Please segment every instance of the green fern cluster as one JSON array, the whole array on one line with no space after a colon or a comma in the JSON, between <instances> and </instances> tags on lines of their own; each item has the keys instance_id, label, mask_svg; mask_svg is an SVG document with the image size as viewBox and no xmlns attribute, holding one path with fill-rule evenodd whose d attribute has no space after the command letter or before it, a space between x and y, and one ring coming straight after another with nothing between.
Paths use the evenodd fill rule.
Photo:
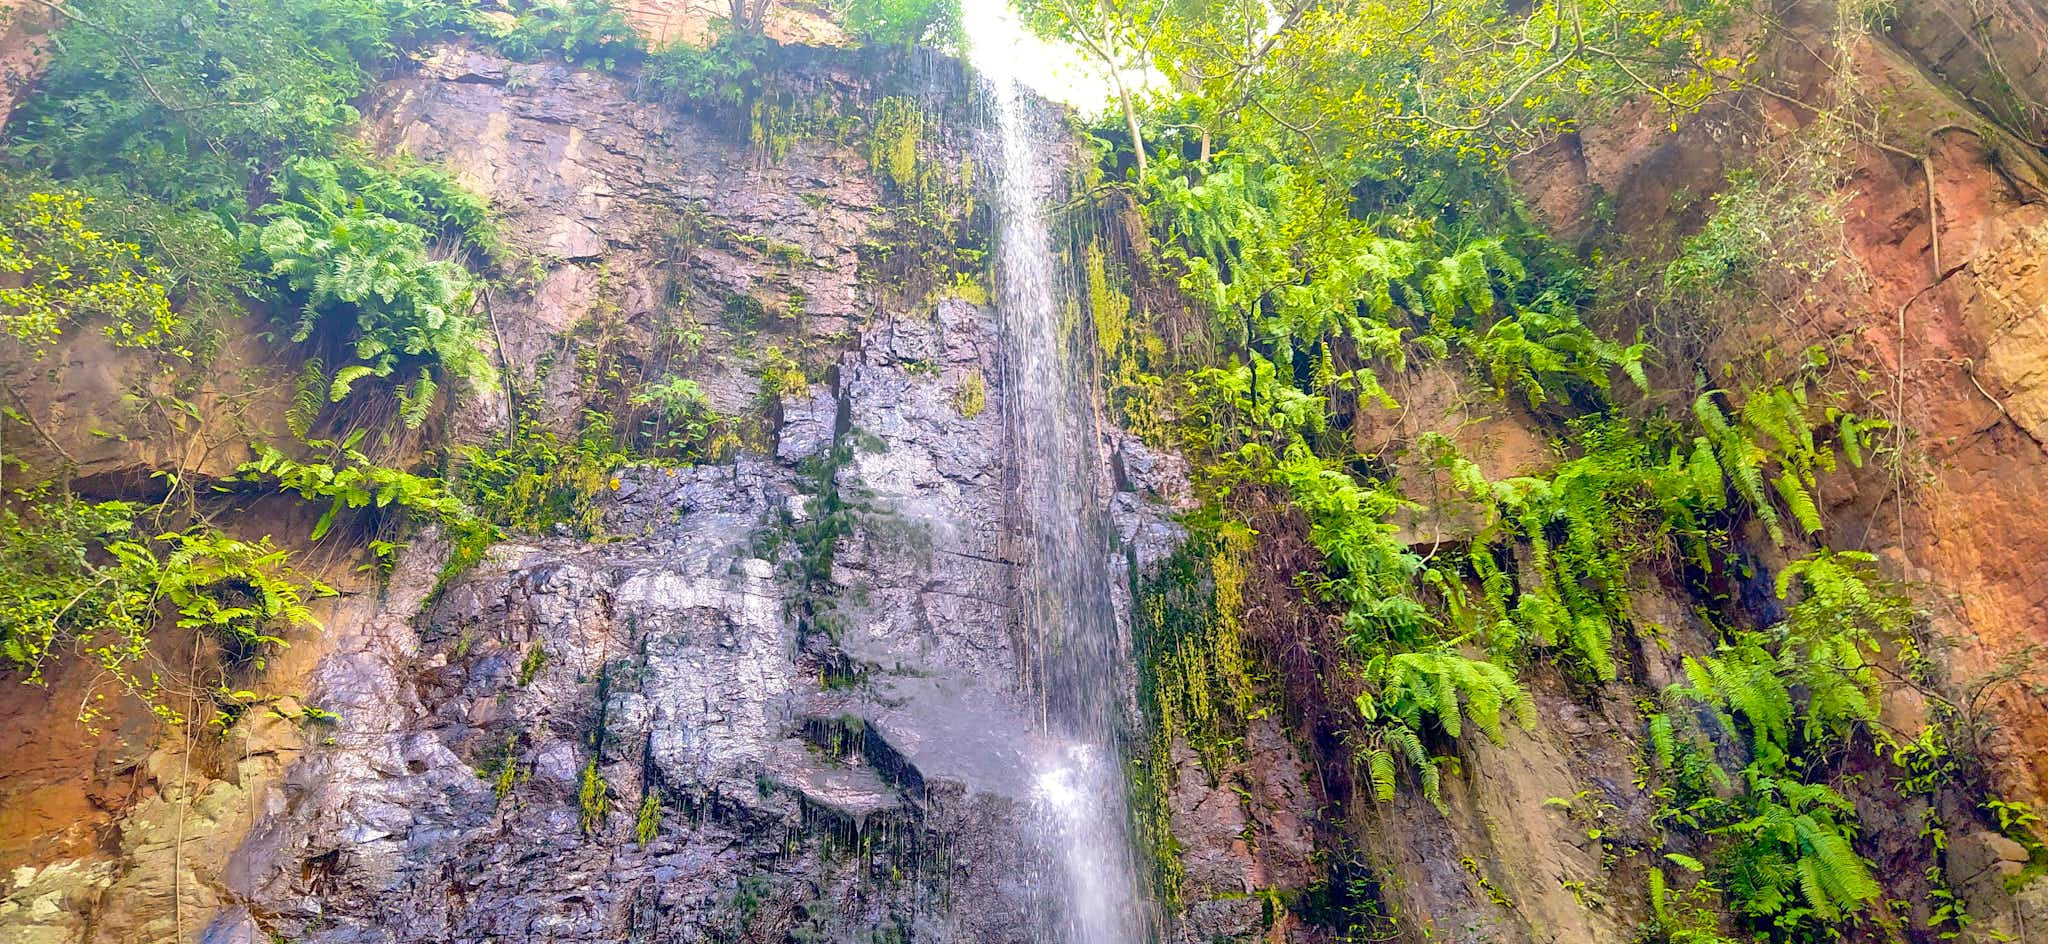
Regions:
<instances>
[{"instance_id":1,"label":"green fern cluster","mask_svg":"<svg viewBox=\"0 0 2048 944\"><path fill-rule=\"evenodd\" d=\"M1273 480L1284 487L1308 520L1310 541L1323 555L1325 575L1316 588L1323 596L1343 606L1347 649L1357 658L1359 690L1354 699L1361 726L1351 733L1354 763L1363 770L1376 798L1392 799L1397 767L1405 761L1429 801L1441 805L1440 773L1423 740L1433 732L1456 741L1468 721L1497 743L1504 737L1504 714L1526 729L1534 724L1534 701L1506 667L1460 653L1456 640L1441 637L1446 625L1416 592L1418 584L1449 592L1454 584L1398 539L1388 516L1405 503L1389 488L1364 486L1344 470L1333 468L1298 444L1273 468Z\"/></svg>"},{"instance_id":2,"label":"green fern cluster","mask_svg":"<svg viewBox=\"0 0 2048 944\"><path fill-rule=\"evenodd\" d=\"M1739 912L1757 918L1786 935L1798 933L1814 923L1835 922L1847 913L1860 911L1877 902L1882 892L1867 862L1854 851L1855 811L1852 804L1826 785L1753 776L1745 802L1747 817L1712 831L1739 841L1723 866L1731 902Z\"/></svg>"},{"instance_id":3,"label":"green fern cluster","mask_svg":"<svg viewBox=\"0 0 2048 944\"><path fill-rule=\"evenodd\" d=\"M108 549L118 558L128 558L159 574L158 592L176 608L179 627L205 630L243 647L282 646L286 642L278 633L289 627L319 626L307 604L311 597L333 595L334 590L293 568L288 551L276 547L268 536L254 541L235 539L208 528L158 536L170 544L170 552L159 558L140 545L114 545Z\"/></svg>"},{"instance_id":4,"label":"green fern cluster","mask_svg":"<svg viewBox=\"0 0 2048 944\"><path fill-rule=\"evenodd\" d=\"M1421 557L1396 537L1398 529L1388 519L1393 512L1409 503L1389 487L1366 487L1341 468L1333 468L1303 445L1297 444L1271 470L1272 481L1284 488L1308 521L1310 541L1323 556L1325 573L1316 590L1346 608L1343 619L1349 647L1361 656L1379 651L1385 644L1412 645L1427 638L1439 622L1413 593L1414 582L1424 566Z\"/></svg>"},{"instance_id":5,"label":"green fern cluster","mask_svg":"<svg viewBox=\"0 0 2048 944\"><path fill-rule=\"evenodd\" d=\"M303 499L325 501L328 506L316 522L308 538L314 541L326 536L343 510L397 508L450 526L463 526L475 518L466 504L449 492L441 480L379 465L355 448L364 434L360 430L341 442L314 440L307 445L330 452L327 460L309 462L292 459L272 446L256 446L257 458L237 469L242 481L267 483L282 491L297 492Z\"/></svg>"},{"instance_id":6,"label":"green fern cluster","mask_svg":"<svg viewBox=\"0 0 2048 944\"><path fill-rule=\"evenodd\" d=\"M472 314L473 279L457 263L431 258L428 230L371 208L361 194L341 188L330 175L315 175L325 162L301 162L285 175L291 196L261 209L270 220L257 231L252 249L266 275L301 304L291 339L301 343L319 333L346 340L354 360L335 370L327 396L335 403L347 398L358 379L390 377L403 367L413 378L400 389L401 414L409 428L422 423L437 388L436 372L480 387L492 381L496 373L482 347L482 333Z\"/></svg>"},{"instance_id":7,"label":"green fern cluster","mask_svg":"<svg viewBox=\"0 0 2048 944\"><path fill-rule=\"evenodd\" d=\"M646 52L645 41L609 0L530 0L521 4L515 19L491 36L501 51L511 58L532 61L551 54L573 64L609 69L641 57Z\"/></svg>"},{"instance_id":8,"label":"green fern cluster","mask_svg":"<svg viewBox=\"0 0 2048 944\"><path fill-rule=\"evenodd\" d=\"M272 188L282 199L332 208L360 202L367 211L422 228L437 237L459 240L491 260L501 257L506 251L487 200L465 187L447 170L404 157L380 159L352 148L331 156L306 156L289 161L272 179Z\"/></svg>"},{"instance_id":9,"label":"green fern cluster","mask_svg":"<svg viewBox=\"0 0 2048 944\"><path fill-rule=\"evenodd\" d=\"M1720 712L1731 728L1738 714L1749 729L1752 750L1766 770L1784 770L1799 746L1823 746L1845 740L1853 728L1876 720L1879 708L1879 680L1872 663L1884 641L1904 638L1914 613L1905 599L1888 590L1871 570L1869 555L1821 550L1786 567L1778 581L1779 596L1787 596L1795 586L1802 590L1782 621L1766 632L1739 631L1713 655L1684 660L1688 683L1668 690L1668 698L1696 702Z\"/></svg>"},{"instance_id":10,"label":"green fern cluster","mask_svg":"<svg viewBox=\"0 0 2048 944\"><path fill-rule=\"evenodd\" d=\"M1536 278L1523 258L1547 251L1497 236L1445 241L1426 233L1392 234L1394 229L1346 213L1351 196L1330 191L1318 176L1233 155L1196 168L1162 154L1148 211L1165 238L1161 251L1189 294L1207 305L1219 337L1233 339L1254 376L1268 369L1291 376L1301 355L1332 362L1311 372L1309 392L1356 391L1362 399L1392 402L1373 377L1375 359L1396 371L1403 369L1410 348L1440 358L1456 347L1468 351L1504 395L1512 388L1541 405L1560 384L1577 383L1605 392L1615 370L1647 390L1646 344L1618 345L1599 336L1578 318L1577 290Z\"/></svg>"},{"instance_id":11,"label":"green fern cluster","mask_svg":"<svg viewBox=\"0 0 2048 944\"><path fill-rule=\"evenodd\" d=\"M1481 633L1496 652L1512 659L1530 645L1556 650L1595 680L1615 679L1614 639L1632 620L1629 603L1635 568L1678 544L1702 560L1711 536L1702 522L1722 496L1719 479L1702 475L1683 450L1662 451L1656 430L1617 419L1590 418L1573 424L1571 437L1557 444L1568 456L1544 474L1490 481L1441 436L1425 436L1422 443L1466 495L1497 510L1498 517L1464 557L1481 594L1469 604L1457 584L1441 589L1462 629Z\"/></svg>"},{"instance_id":12,"label":"green fern cluster","mask_svg":"<svg viewBox=\"0 0 2048 944\"><path fill-rule=\"evenodd\" d=\"M532 415L522 412L509 442L500 445L460 447L450 459L449 488L493 524L519 533L542 534L564 524L581 536L596 534L602 524L599 498L615 487L614 470L628 458L614 443L605 420L593 417L580 436L564 439Z\"/></svg>"},{"instance_id":13,"label":"green fern cluster","mask_svg":"<svg viewBox=\"0 0 2048 944\"><path fill-rule=\"evenodd\" d=\"M1651 762L1666 784L1657 790L1669 811L1661 818L1725 842L1716 870L1730 906L1778 941L1814 940L1853 915L1882 920L1871 908L1881 893L1870 867L1853 849L1857 826L1853 806L1825 783L1807 781L1817 769L1814 759L1848 742L1857 730L1869 728L1879 712L1880 681L1872 665L1886 642L1906 642L1914 610L1873 572L1869 555L1821 550L1790 564L1778 577L1778 594L1792 600L1781 621L1765 630L1736 630L1712 655L1684 659L1687 681L1665 690L1667 705L1708 709L1722 731L1740 733L1751 759L1743 774L1746 791L1728 798L1726 774L1704 759L1705 731L1677 722L1690 714L1651 714L1648 727ZM1920 741L1904 746L1878 730L1878 743L1895 745L1894 756L1918 753Z\"/></svg>"},{"instance_id":14,"label":"green fern cluster","mask_svg":"<svg viewBox=\"0 0 2048 944\"><path fill-rule=\"evenodd\" d=\"M1616 628L1628 619L1629 580L1635 563L1662 547L1659 537L1668 526L1653 479L1667 470L1651 461L1650 445L1621 423L1587 423L1579 427L1579 456L1560 463L1546 476L1516 477L1491 484L1491 496L1501 513L1501 528L1526 548L1526 564L1520 577L1520 591L1510 608L1497 591L1488 598L1499 612L1496 637L1518 641L1525 638L1547 647L1559 647L1599 680L1617 676L1612 651ZM1491 556L1477 566L1485 585L1499 587Z\"/></svg>"},{"instance_id":15,"label":"green fern cluster","mask_svg":"<svg viewBox=\"0 0 2048 944\"><path fill-rule=\"evenodd\" d=\"M247 542L203 526L159 534L148 528L139 506L124 502L87 502L71 495L37 489L15 493L16 501L0 508L0 655L31 683L41 684L48 663L74 651L96 661L107 677L169 722L186 720L166 700L159 675L142 667L164 603L180 626L209 633L225 645L231 658L260 658L264 649L283 644L286 630L316 624L309 601L334 591L295 568L288 554L266 538ZM90 724L104 713L90 702L81 714Z\"/></svg>"},{"instance_id":16,"label":"green fern cluster","mask_svg":"<svg viewBox=\"0 0 2048 944\"><path fill-rule=\"evenodd\" d=\"M1394 797L1398 767L1405 762L1428 801L1443 809L1439 768L1423 743L1427 732L1433 729L1454 740L1462 735L1467 719L1497 744L1505 739L1504 715L1526 730L1535 724L1533 699L1508 670L1494 663L1468 657L1446 643L1429 650L1378 654L1369 659L1362 670L1362 691L1353 699L1363 725L1351 734L1354 766L1364 771L1374 797L1384 803Z\"/></svg>"},{"instance_id":17,"label":"green fern cluster","mask_svg":"<svg viewBox=\"0 0 2048 944\"><path fill-rule=\"evenodd\" d=\"M1698 876L1707 868L1698 859L1678 853L1665 853L1663 861L1697 877L1682 888L1671 881L1662 865L1651 865L1646 876L1646 896L1651 908L1651 917L1644 944L1738 944L1735 940L1721 933L1718 910L1724 903L1718 885L1710 879Z\"/></svg>"},{"instance_id":18,"label":"green fern cluster","mask_svg":"<svg viewBox=\"0 0 2048 944\"><path fill-rule=\"evenodd\" d=\"M1525 729L1534 726L1535 714L1533 699L1508 670L1492 662L1469 658L1446 644L1431 650L1376 655L1366 663L1363 675L1370 689L1356 698L1360 715L1370 722L1384 715L1420 731L1431 722L1452 738L1462 735L1461 716L1467 717L1497 744L1504 739L1503 712Z\"/></svg>"},{"instance_id":19,"label":"green fern cluster","mask_svg":"<svg viewBox=\"0 0 2048 944\"><path fill-rule=\"evenodd\" d=\"M1498 393L1505 398L1511 390L1520 392L1532 406L1543 406L1558 378L1572 378L1602 392L1609 390L1611 372L1619 371L1644 393L1650 388L1643 361L1649 349L1645 342L1622 345L1599 336L1580 320L1575 308L1549 293L1536 303L1516 310L1512 315L1500 318L1484 330L1459 335L1490 376Z\"/></svg>"},{"instance_id":20,"label":"green fern cluster","mask_svg":"<svg viewBox=\"0 0 2048 944\"><path fill-rule=\"evenodd\" d=\"M1817 535L1824 527L1814 495L1819 473L1835 471L1838 448L1851 465L1860 468L1874 434L1889 426L1882 420L1860 418L1849 411L1813 402L1811 373L1802 373L1787 383L1748 391L1735 418L1720 406L1727 395L1724 391L1707 391L1694 400L1693 411L1703 433L1696 441L1692 459L1706 475L1709 465L1756 514L1776 544L1786 543L1784 522L1787 515L1804 536ZM1823 427L1833 434L1829 439L1818 435Z\"/></svg>"}]
</instances>

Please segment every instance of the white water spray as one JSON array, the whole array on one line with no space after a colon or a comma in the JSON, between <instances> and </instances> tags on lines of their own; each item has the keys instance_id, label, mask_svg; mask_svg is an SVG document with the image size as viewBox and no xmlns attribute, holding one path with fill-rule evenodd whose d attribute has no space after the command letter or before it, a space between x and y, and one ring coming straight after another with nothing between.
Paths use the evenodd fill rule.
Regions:
<instances>
[{"instance_id":1,"label":"white water spray","mask_svg":"<svg viewBox=\"0 0 2048 944\"><path fill-rule=\"evenodd\" d=\"M1144 939L1121 755L1116 744L1127 676L1110 589L1107 531L1096 480L1097 436L1090 380L1062 317L1062 279L1054 254L1047 204L1056 189L1064 135L1055 115L1026 94L1020 83L1020 29L1002 0L969 0L963 12L972 65L990 84L995 137L991 147L997 218L996 265L997 302L1003 321L1011 432L1019 474L1016 508L1026 530L1024 609L1044 699L1047 733L1057 746L1039 761L1034 800L1039 810L1041 838L1064 887L1045 890L1063 944L1135 944Z\"/></svg>"}]
</instances>

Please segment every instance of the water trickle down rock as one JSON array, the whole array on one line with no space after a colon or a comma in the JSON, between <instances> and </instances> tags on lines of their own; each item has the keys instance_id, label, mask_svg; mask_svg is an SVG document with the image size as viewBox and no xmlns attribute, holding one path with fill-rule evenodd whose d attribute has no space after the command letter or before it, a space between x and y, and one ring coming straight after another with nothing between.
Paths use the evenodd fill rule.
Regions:
<instances>
[{"instance_id":1,"label":"water trickle down rock","mask_svg":"<svg viewBox=\"0 0 2048 944\"><path fill-rule=\"evenodd\" d=\"M553 66L522 66L454 48L379 92L366 112L375 142L448 164L494 199L516 243L548 259L534 291L497 301L507 358L522 371L564 340L605 279L629 326L648 321L669 276L709 339L695 370L721 410L755 403L758 383L734 352L776 330L782 342L840 347L827 379L778 403L780 434L770 454L681 470L628 469L607 501L604 542L551 538L496 548L488 562L433 594L434 548L422 541L392 578L376 617L346 628L310 699L341 716L273 797L229 873L236 900L212 931L222 941L262 928L318 941L504 939L685 941L899 933L914 941L1035 941L1028 888L1042 885L1015 832L1035 720L1015 652L1014 569L1003 536L1010 456L993 311L958 300L891 306L857 279L859 244L881 230L880 196L857 157L820 139L799 140L781 161L765 162L729 132L629 96L621 81ZM1160 496L1180 493L1172 467L1129 444L1113 519L1142 562L1160 558L1179 538ZM715 299L795 289L807 308L794 326L723 324ZM697 245L680 259L656 238L680 210L740 238ZM828 573L805 576L820 550L786 538L824 513L845 516ZM848 73L813 67L797 78L853 107L862 84ZM777 268L752 249L765 239L799 247L812 264ZM548 411L572 412L571 382L551 375L540 386ZM501 422L503 403L484 403L461 419L475 430ZM961 410L958 391L989 377L986 410ZM601 814L579 795L606 798Z\"/></svg>"}]
</instances>

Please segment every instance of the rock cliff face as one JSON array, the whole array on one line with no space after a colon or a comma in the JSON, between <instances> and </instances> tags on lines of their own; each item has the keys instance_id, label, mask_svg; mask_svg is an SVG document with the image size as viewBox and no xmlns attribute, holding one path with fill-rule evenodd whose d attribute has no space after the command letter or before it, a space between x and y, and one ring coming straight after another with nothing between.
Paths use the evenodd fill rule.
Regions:
<instances>
[{"instance_id":1,"label":"rock cliff face","mask_svg":"<svg viewBox=\"0 0 2048 944\"><path fill-rule=\"evenodd\" d=\"M1709 325L1698 348L1668 367L1675 376L1732 366L1767 381L1766 360L1789 365L1811 344L1827 348L1839 374L1858 373L1864 410L1900 424L1904 472L1838 480L1826 502L1830 527L1887 558L1897 576L1921 585L1933 596L1935 634L1949 642L1953 681L1964 688L2000 677L1972 698L1992 730L1984 747L2004 795L2034 801L2048 798L2048 741L2041 740L2048 706L2032 682L2015 682L2011 670L2039 661L2035 649L2048 643L2048 590L2038 566L2048 542L2040 526L2045 479L2041 313L2048 291L2034 267L2047 219L2048 167L2040 153L2048 122L2042 108L2048 40L2038 3L1952 3L1899 4L1886 32L1837 47L1828 5L1793 7L1785 38L1760 51L1761 92L1669 131L1645 113L1632 113L1526 158L1519 174L1537 204L1562 231L1589 239L1612 238L1654 261L1668 256L1714 205L1707 199L1731 170L1784 165L1796 149L1825 169L1792 197L1816 203L1839 200L1841 225L1809 277L1766 288L1751 312Z\"/></svg>"},{"instance_id":2,"label":"rock cliff face","mask_svg":"<svg viewBox=\"0 0 2048 944\"><path fill-rule=\"evenodd\" d=\"M300 694L243 717L223 738L154 739L148 717L122 718L97 739L62 724L91 686L84 676L1 694L0 863L16 870L0 903L0 939L12 941L960 941L1045 941L1058 881L1040 874L1028 760L1043 751L1015 553L1032 526L1010 503L1015 471L1002 322L935 244L985 246L990 225L974 194L976 106L956 66L920 58L907 70L843 51L797 50L779 65L763 112L738 115L651 101L632 78L503 59L455 45L394 76L362 103L366 144L447 165L499 209L522 276L491 299L492 343L512 383L465 399L439 436L484 443L522 412L566 431L606 395L584 366L693 378L738 431L730 457L687 468L629 467L606 485L597 538L529 534L443 584L441 539L423 534L382 583L325 546L311 549L344 595L257 682ZM1518 184L1561 234L1656 262L1699 226L1727 172L1825 131L1813 108L1846 70L1887 100L1888 146L1836 137L1826 182L1843 196L1839 267L1805 283L1766 287L1754 318L1712 323L1662 367L1672 378L1791 362L1817 342L1867 388L1865 409L1900 422L1905 474L1843 475L1826 496L1829 532L1871 549L1933 601L1946 683L1986 723L1980 751L2007 797L2048 797L2048 700L2019 673L2048 641L2048 367L2047 166L2029 149L2048 136L2047 18L2030 1L1902 3L1888 35L1824 57L1831 4L1759 56L1769 87L1672 130L1633 110L1519 161ZM1340 761L1344 706L1323 697L1340 630L1304 605L1295 576L1316 566L1289 512L1268 507L1253 522L1265 535L1239 602L1282 709L1254 716L1224 764L1175 739L1155 762L1179 908L1153 919L1172 941L1320 941L1348 922L1420 941L1577 943L1638 941L1655 805L1638 785L1643 699L1681 678L1680 657L1713 644L1683 587L1650 587L1636 615L1665 634L1626 653L1623 681L1595 687L1532 669L1541 724L1496 746L1475 737L1445 778L1446 815L1407 793L1373 804ZM113 407L135 374L89 338L16 388L46 430L21 453L117 495L163 466L225 476L278 420L281 366L248 340L207 383L196 432ZM1444 429L1494 478L1545 464L1546 418L1469 393L1470 379L1436 364L1389 379L1406 410L1354 429L1361 450ZM1127 618L1148 575L1179 548L1177 463L1111 428L1094 450L1120 543L1101 549ZM2048 924L2044 885L2006 888L2028 856L1951 797L1932 804L1955 828L1947 864L1985 939L2033 940ZM1889 890L1925 914L1923 801L1855 795ZM629 4L650 32L694 36L706 4ZM1403 523L1418 546L1456 539L1472 525L1447 506ZM239 509L251 532L304 533L302 513L284 503ZM1735 608L1771 606L1760 583L1728 588ZM332 721L287 721L301 705L335 713Z\"/></svg>"},{"instance_id":3,"label":"rock cliff face","mask_svg":"<svg viewBox=\"0 0 2048 944\"><path fill-rule=\"evenodd\" d=\"M603 539L500 546L477 570L436 589L439 546L418 540L384 587L364 590L346 619L333 620L305 700L337 715L278 782L250 798L260 819L221 875L208 940L442 941L456 939L1041 941L1051 884L1035 876L1029 758L1038 750L1037 697L1026 689L1011 551L1023 527L1005 503L1012 472L1000 327L991 309L942 293L916 294L876 258L903 234L879 176L857 148L802 130L775 156L727 122L637 100L626 81L555 66L522 66L454 47L383 87L364 110L372 144L447 165L499 207L515 248L537 260L527 292L493 298L493 327L525 407L571 422L585 404L573 361L605 340L645 351L658 331L691 331L705 338L675 371L697 378L721 411L759 417L758 449L717 465L621 472L604 504ZM1102 548L1102 567L1147 566L1179 541L1160 496L1185 489L1120 433L1101 445L1101 474L1125 548ZM860 114L892 90L958 117L967 106L957 74L890 90L824 53L777 78L800 91L814 129ZM1241 894L1256 884L1235 835L1214 836L1213 891ZM816 381L763 394L757 352L774 345L797 354ZM505 397L485 395L456 420L457 435L486 438L504 422ZM945 175L969 164L968 141L927 134L920 159ZM1191 782L1187 804L1236 808L1236 795ZM1251 931L1258 909L1239 903L1222 926Z\"/></svg>"},{"instance_id":4,"label":"rock cliff face","mask_svg":"<svg viewBox=\"0 0 2048 944\"><path fill-rule=\"evenodd\" d=\"M773 76L763 118L649 102L632 80L447 47L384 84L363 105L368 145L444 164L496 206L519 271L516 290L490 297L491 337L509 383L465 398L444 434L489 442L517 412L566 430L604 403L588 366L691 377L735 430L732 459L692 467L626 469L604 491L600 537L504 545L460 579L436 582L446 547L422 535L382 583L354 574L350 554L312 549L344 596L253 685L301 694L232 727L223 743L151 740L146 717L123 718L97 742L60 719L89 674L23 695L12 743L48 758L8 782L14 880L0 912L0 934L18 940L651 940L1041 941L1055 906L1034 837L1030 759L1043 750L1013 553L1032 525L1016 515L1002 326L968 278L932 269L934 248L987 240L971 185L977 120L969 84L950 62L881 63L830 50L792 51ZM91 347L89 336L21 388L51 432L29 446L31 461L72 470L116 495L166 464L223 477L280 421L279 372L255 343L223 354L243 366L208 379L196 428L170 430L110 407L151 368ZM1174 798L1201 866L1188 886L1202 939L1258 932L1261 906L1247 895L1273 880L1241 835L1248 800L1188 767ZM1187 491L1177 465L1111 428L1096 454L1119 544L1100 551L1128 614L1128 568L1148 569L1182 540L1169 503ZM1297 874L1307 863L1307 792L1275 727L1260 750L1273 756ZM251 531L304 532L287 502L238 516ZM907 146L930 203L912 205L894 146ZM48 836L42 817L76 821L74 830ZM307 724L301 704L333 714Z\"/></svg>"},{"instance_id":5,"label":"rock cliff face","mask_svg":"<svg viewBox=\"0 0 2048 944\"><path fill-rule=\"evenodd\" d=\"M530 297L504 299L494 312L510 363L560 412L578 409L574 371L535 368L597 309L615 306L619 332L650 335L676 319L711 338L691 368L724 411L766 410L768 453L717 465L621 473L604 514L609 540L508 548L428 602L431 565L398 574L378 616L345 637L315 679L314 699L340 713L331 746L296 767L230 874L261 926L315 939L428 941L488 936L566 940L1032 940L1033 881L1015 824L1030 811L1018 756L1034 747L1008 600L1017 579L1005 558L1003 389L993 312L958 300L908 300L877 290L860 250L885 238L885 200L856 151L802 136L773 161L728 127L642 103L618 80L452 50L383 89L365 115L378 144L449 165L502 208L515 241L548 261ZM764 401L746 348L778 339L824 367L824 380ZM850 115L879 98L851 74L821 67L790 77ZM803 306L780 323L738 324L730 313L792 304ZM970 417L953 404L967 378L987 383L986 406ZM672 228L683 218L711 238L677 249ZM929 142L942 168L964 161L956 142Z\"/></svg>"}]
</instances>

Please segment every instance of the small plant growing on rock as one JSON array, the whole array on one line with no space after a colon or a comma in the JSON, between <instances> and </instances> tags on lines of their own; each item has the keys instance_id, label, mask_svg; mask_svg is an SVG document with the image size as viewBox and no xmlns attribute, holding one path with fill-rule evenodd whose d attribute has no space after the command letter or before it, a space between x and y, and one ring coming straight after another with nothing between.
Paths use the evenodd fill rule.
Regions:
<instances>
[{"instance_id":1,"label":"small plant growing on rock","mask_svg":"<svg viewBox=\"0 0 2048 944\"><path fill-rule=\"evenodd\" d=\"M593 757L583 770L578 794L580 814L579 823L584 833L593 835L602 830L610 805L609 784L599 771L597 758Z\"/></svg>"},{"instance_id":2,"label":"small plant growing on rock","mask_svg":"<svg viewBox=\"0 0 2048 944\"><path fill-rule=\"evenodd\" d=\"M661 799L659 790L650 789L643 798L636 816L635 829L635 839L642 846L649 844L658 834L661 818Z\"/></svg>"},{"instance_id":3,"label":"small plant growing on rock","mask_svg":"<svg viewBox=\"0 0 2048 944\"><path fill-rule=\"evenodd\" d=\"M517 683L523 689L529 685L548 662L548 654L544 646L536 644L527 651L520 664Z\"/></svg>"},{"instance_id":4,"label":"small plant growing on rock","mask_svg":"<svg viewBox=\"0 0 2048 944\"><path fill-rule=\"evenodd\" d=\"M778 346L770 346L761 353L759 368L763 396L777 398L802 392L808 385L808 379L802 366L795 358Z\"/></svg>"},{"instance_id":5,"label":"small plant growing on rock","mask_svg":"<svg viewBox=\"0 0 2048 944\"><path fill-rule=\"evenodd\" d=\"M478 770L479 775L491 783L494 799L501 804L510 794L518 782L524 778L524 772L520 769L518 753L519 733L515 731L507 735L504 744L497 749L487 751L484 763Z\"/></svg>"},{"instance_id":6,"label":"small plant growing on rock","mask_svg":"<svg viewBox=\"0 0 2048 944\"><path fill-rule=\"evenodd\" d=\"M953 396L953 406L963 419L972 419L980 415L986 409L986 393L985 382L979 371L969 373L960 383Z\"/></svg>"},{"instance_id":7,"label":"small plant growing on rock","mask_svg":"<svg viewBox=\"0 0 2048 944\"><path fill-rule=\"evenodd\" d=\"M652 448L664 452L671 452L687 457L714 458L723 448L725 437L714 435L714 430L726 420L713 406L708 397L694 380L682 377L672 377L662 381L648 384L630 398L633 404L652 407L656 415L645 422L654 424L650 434Z\"/></svg>"}]
</instances>

